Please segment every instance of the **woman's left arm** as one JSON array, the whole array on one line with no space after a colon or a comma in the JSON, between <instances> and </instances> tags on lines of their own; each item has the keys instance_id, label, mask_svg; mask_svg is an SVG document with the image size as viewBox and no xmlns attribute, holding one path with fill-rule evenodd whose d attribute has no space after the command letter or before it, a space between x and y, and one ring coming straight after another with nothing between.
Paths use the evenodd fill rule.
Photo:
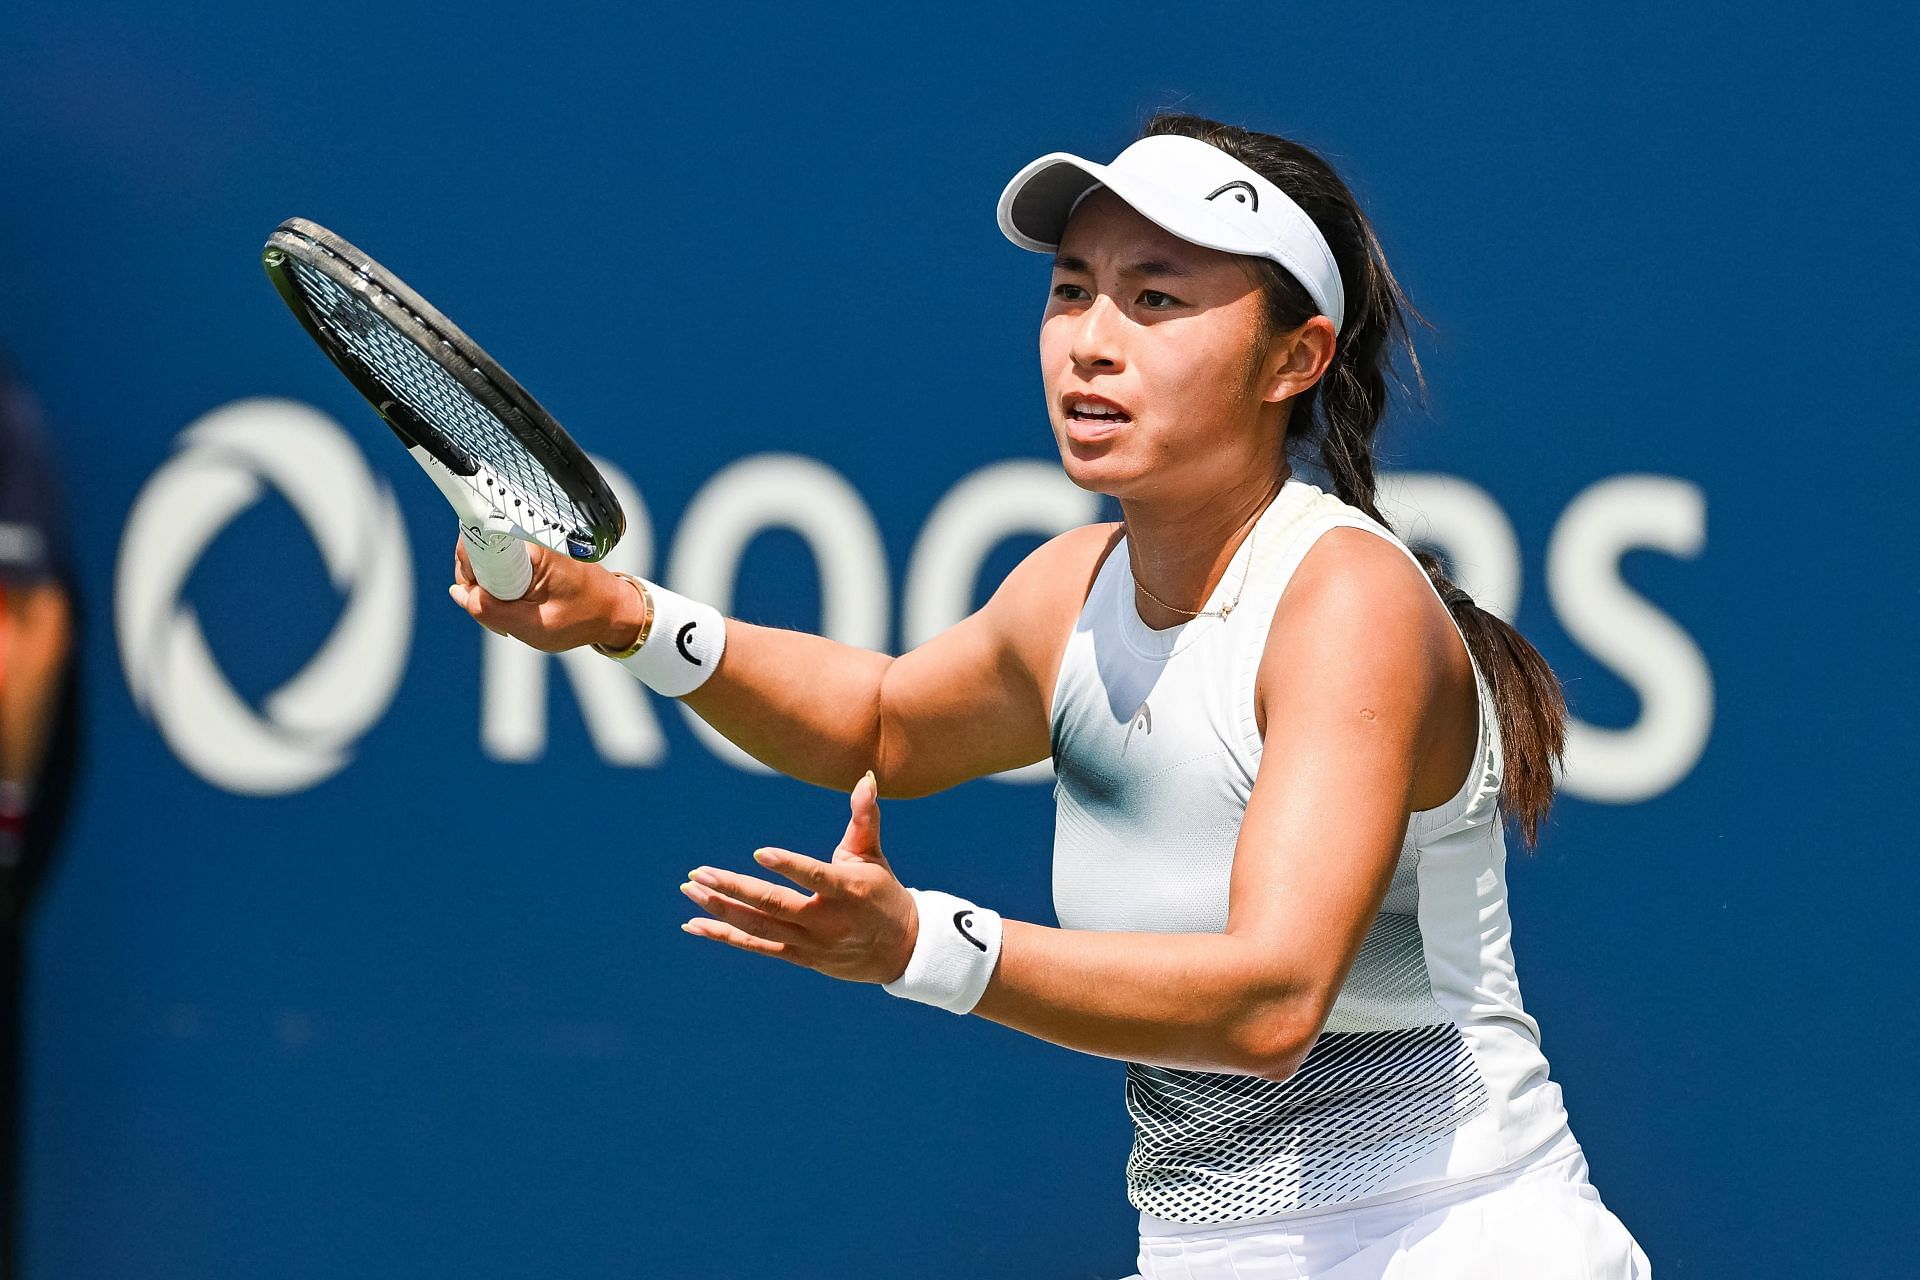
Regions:
<instances>
[{"instance_id":1,"label":"woman's left arm","mask_svg":"<svg viewBox=\"0 0 1920 1280\"><path fill-rule=\"evenodd\" d=\"M1419 766L1454 720L1440 713L1451 655L1461 644L1442 608L1409 558L1371 533L1334 530L1304 559L1274 615L1256 695L1266 728L1262 763L1236 845L1226 931L1220 934L1101 933L1006 922L998 965L974 1013L1047 1040L1097 1055L1168 1066L1285 1078L1309 1052L1386 893L1412 810ZM870 781L854 790L852 819L831 863L780 850L761 850L755 859L796 882L801 891L711 868L697 870L683 890L714 918L689 922L687 931L851 979L888 983L903 973L918 930L913 903L880 852L878 810Z\"/></svg>"}]
</instances>

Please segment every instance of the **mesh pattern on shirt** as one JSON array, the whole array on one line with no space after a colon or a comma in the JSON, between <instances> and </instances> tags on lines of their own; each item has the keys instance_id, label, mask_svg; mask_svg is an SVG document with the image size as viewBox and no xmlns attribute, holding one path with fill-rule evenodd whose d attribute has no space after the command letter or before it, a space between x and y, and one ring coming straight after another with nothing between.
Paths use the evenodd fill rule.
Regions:
<instances>
[{"instance_id":1,"label":"mesh pattern on shirt","mask_svg":"<svg viewBox=\"0 0 1920 1280\"><path fill-rule=\"evenodd\" d=\"M1451 1020L1433 997L1417 918L1410 914L1382 912L1369 930L1327 1022L1326 1030L1343 1032L1396 1030Z\"/></svg>"},{"instance_id":2,"label":"mesh pattern on shirt","mask_svg":"<svg viewBox=\"0 0 1920 1280\"><path fill-rule=\"evenodd\" d=\"M500 504L530 529L538 524L564 531L593 528L593 521L565 492L523 442L450 373L395 329L363 298L296 258L290 264L316 321L382 385L503 482L507 491Z\"/></svg>"},{"instance_id":3,"label":"mesh pattern on shirt","mask_svg":"<svg viewBox=\"0 0 1920 1280\"><path fill-rule=\"evenodd\" d=\"M1333 1206L1368 1195L1416 1160L1447 1142L1457 1128L1485 1108L1488 1091L1457 1026L1444 1024L1387 1031L1324 1033L1301 1068L1286 1081L1128 1064L1127 1103L1137 1135L1127 1169L1130 1201L1141 1211L1175 1223L1220 1223Z\"/></svg>"}]
</instances>

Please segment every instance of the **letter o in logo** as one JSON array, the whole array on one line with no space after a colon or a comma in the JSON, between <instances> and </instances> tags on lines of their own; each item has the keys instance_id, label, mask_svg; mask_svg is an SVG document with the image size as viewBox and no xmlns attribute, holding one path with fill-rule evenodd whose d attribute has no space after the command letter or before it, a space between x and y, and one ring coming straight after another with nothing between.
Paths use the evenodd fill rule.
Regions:
<instances>
[{"instance_id":1,"label":"letter o in logo","mask_svg":"<svg viewBox=\"0 0 1920 1280\"><path fill-rule=\"evenodd\" d=\"M115 581L115 622L120 655L132 695L180 759L212 784L243 795L279 795L306 789L337 773L350 760L350 746L387 710L404 669L411 636L413 593L410 554L394 495L372 474L345 429L315 409L293 401L263 398L238 401L212 411L180 433L177 452L150 477L133 504L121 542ZM184 584L210 542L270 486L290 504L313 536L331 580L347 597L344 611L319 652L256 710L239 696L216 664L194 608L181 598Z\"/></svg>"}]
</instances>

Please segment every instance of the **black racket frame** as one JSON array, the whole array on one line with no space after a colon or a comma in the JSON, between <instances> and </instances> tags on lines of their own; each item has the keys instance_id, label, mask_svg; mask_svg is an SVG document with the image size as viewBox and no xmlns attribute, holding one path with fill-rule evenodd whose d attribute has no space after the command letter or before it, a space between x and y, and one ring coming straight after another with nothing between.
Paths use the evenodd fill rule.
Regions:
<instances>
[{"instance_id":1,"label":"black racket frame","mask_svg":"<svg viewBox=\"0 0 1920 1280\"><path fill-rule=\"evenodd\" d=\"M588 527L569 531L569 550L575 559L592 561L604 558L624 533L625 517L619 502L596 467L562 426L503 368L437 308L353 244L310 219L289 218L272 233L263 250L263 265L275 288L305 330L404 443L422 447L456 475L469 478L479 470L476 460L395 394L316 320L287 260L295 259L363 298L394 330L437 363L515 436L588 517Z\"/></svg>"}]
</instances>

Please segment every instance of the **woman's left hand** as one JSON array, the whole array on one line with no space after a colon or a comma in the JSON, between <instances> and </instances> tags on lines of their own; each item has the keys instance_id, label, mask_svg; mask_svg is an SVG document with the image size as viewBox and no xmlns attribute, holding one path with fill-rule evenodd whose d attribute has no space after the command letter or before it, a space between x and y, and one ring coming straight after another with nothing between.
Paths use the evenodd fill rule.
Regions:
<instances>
[{"instance_id":1,"label":"woman's left hand","mask_svg":"<svg viewBox=\"0 0 1920 1280\"><path fill-rule=\"evenodd\" d=\"M880 847L876 780L870 771L857 783L850 797L851 819L830 863L774 847L759 849L754 861L794 882L803 892L761 879L708 867L695 868L680 890L712 918L687 921L682 930L758 954L777 957L837 978L875 983L893 982L904 973L917 937L917 912L913 899L893 873Z\"/></svg>"}]
</instances>

